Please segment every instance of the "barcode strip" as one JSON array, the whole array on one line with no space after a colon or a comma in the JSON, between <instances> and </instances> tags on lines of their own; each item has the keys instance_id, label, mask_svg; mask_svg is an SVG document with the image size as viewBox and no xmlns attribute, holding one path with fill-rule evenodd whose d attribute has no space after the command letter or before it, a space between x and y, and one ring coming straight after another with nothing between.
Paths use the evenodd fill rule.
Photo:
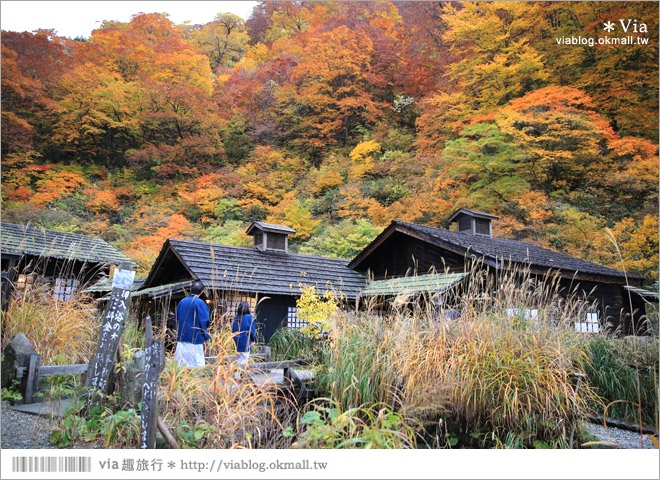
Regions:
<instances>
[{"instance_id":1,"label":"barcode strip","mask_svg":"<svg viewBox=\"0 0 660 480\"><path fill-rule=\"evenodd\" d=\"M26 456L12 457L12 472L18 472L22 473L27 472L91 472L91 457L80 456L76 457L70 456L64 457Z\"/></svg>"}]
</instances>

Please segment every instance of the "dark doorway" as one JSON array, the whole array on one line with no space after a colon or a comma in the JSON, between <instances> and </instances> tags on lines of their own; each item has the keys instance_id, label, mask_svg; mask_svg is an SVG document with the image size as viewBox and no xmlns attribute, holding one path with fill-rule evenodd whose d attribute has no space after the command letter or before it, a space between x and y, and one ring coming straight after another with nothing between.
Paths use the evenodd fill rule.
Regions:
<instances>
[{"instance_id":1,"label":"dark doorway","mask_svg":"<svg viewBox=\"0 0 660 480\"><path fill-rule=\"evenodd\" d=\"M288 309L290 306L295 307L295 300L290 297L278 297L274 296L259 302L256 315L257 319L257 329L260 329L266 344L278 328L284 325L288 314Z\"/></svg>"}]
</instances>

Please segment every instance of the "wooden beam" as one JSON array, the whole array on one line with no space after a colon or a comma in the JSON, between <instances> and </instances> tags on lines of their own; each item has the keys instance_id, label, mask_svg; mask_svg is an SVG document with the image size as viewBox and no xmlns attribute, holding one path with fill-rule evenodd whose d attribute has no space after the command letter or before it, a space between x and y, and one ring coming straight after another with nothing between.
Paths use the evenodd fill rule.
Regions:
<instances>
[{"instance_id":1,"label":"wooden beam","mask_svg":"<svg viewBox=\"0 0 660 480\"><path fill-rule=\"evenodd\" d=\"M41 367L41 376L63 375L70 374L79 374L86 373L88 369L89 365L87 364L74 364L70 365L66 365L44 366Z\"/></svg>"},{"instance_id":2,"label":"wooden beam","mask_svg":"<svg viewBox=\"0 0 660 480\"><path fill-rule=\"evenodd\" d=\"M170 432L168 428L162 419L159 416L157 419L158 429L172 449L180 449L179 444Z\"/></svg>"},{"instance_id":3,"label":"wooden beam","mask_svg":"<svg viewBox=\"0 0 660 480\"><path fill-rule=\"evenodd\" d=\"M38 391L40 380L40 373L41 355L37 354L29 354L28 369L26 385L24 397L24 403L28 404L33 403L35 396Z\"/></svg>"},{"instance_id":4,"label":"wooden beam","mask_svg":"<svg viewBox=\"0 0 660 480\"><path fill-rule=\"evenodd\" d=\"M608 427L618 428L642 434L647 434L657 436L657 431L653 428L645 425L633 424L620 420L615 419L608 417L604 417L600 415L589 414L586 417L590 422Z\"/></svg>"},{"instance_id":5,"label":"wooden beam","mask_svg":"<svg viewBox=\"0 0 660 480\"><path fill-rule=\"evenodd\" d=\"M158 427L158 382L162 366L163 352L163 347L162 342L154 339L151 317L147 316L145 323L145 332L146 336L145 347L145 364L141 418L140 449L151 449L155 448L156 436L156 431Z\"/></svg>"}]
</instances>

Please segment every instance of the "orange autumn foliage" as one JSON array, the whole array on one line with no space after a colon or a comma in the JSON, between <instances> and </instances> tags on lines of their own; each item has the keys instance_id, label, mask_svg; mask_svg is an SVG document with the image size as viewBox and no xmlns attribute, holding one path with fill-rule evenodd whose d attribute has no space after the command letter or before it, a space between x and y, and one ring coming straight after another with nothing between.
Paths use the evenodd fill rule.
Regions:
<instances>
[{"instance_id":1,"label":"orange autumn foliage","mask_svg":"<svg viewBox=\"0 0 660 480\"><path fill-rule=\"evenodd\" d=\"M116 211L121 206L118 199L114 192L107 190L88 189L84 192L90 197L86 205L93 213L107 213Z\"/></svg>"},{"instance_id":2,"label":"orange autumn foliage","mask_svg":"<svg viewBox=\"0 0 660 480\"><path fill-rule=\"evenodd\" d=\"M166 225L159 227L145 235L139 237L129 244L126 254L140 265L138 272L145 274L148 272L166 240L170 238L185 238L190 232L191 228L191 224L183 215L177 214L172 214Z\"/></svg>"},{"instance_id":3,"label":"orange autumn foliage","mask_svg":"<svg viewBox=\"0 0 660 480\"><path fill-rule=\"evenodd\" d=\"M46 205L57 200L67 197L77 189L87 183L84 177L77 173L66 171L60 171L55 173L49 173L44 179L37 182L38 187L36 192L30 201L34 204L39 205Z\"/></svg>"}]
</instances>

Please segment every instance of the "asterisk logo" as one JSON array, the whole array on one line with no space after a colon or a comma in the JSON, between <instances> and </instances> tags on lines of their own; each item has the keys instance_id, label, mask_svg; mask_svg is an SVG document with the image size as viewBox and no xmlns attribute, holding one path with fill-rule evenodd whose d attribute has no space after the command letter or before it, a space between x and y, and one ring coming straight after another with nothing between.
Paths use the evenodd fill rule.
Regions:
<instances>
[{"instance_id":1,"label":"asterisk logo","mask_svg":"<svg viewBox=\"0 0 660 480\"><path fill-rule=\"evenodd\" d=\"M612 22L609 21L604 23L604 30L608 32L615 30L615 24Z\"/></svg>"}]
</instances>

